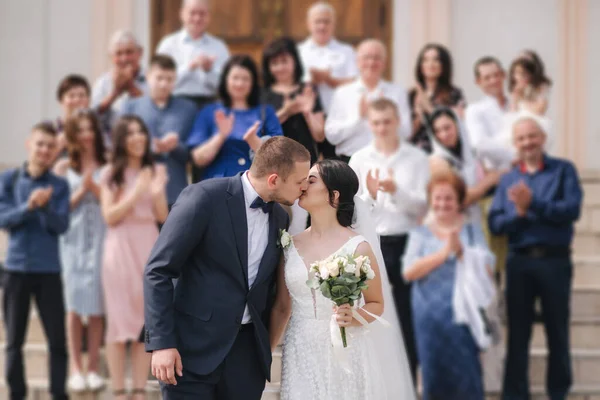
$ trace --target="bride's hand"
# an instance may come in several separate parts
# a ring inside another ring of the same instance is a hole
[[[345,304],[338,307],[334,305],[334,311],[336,315],[336,321],[340,327],[346,327],[351,326],[353,318],[351,306],[349,304]]]

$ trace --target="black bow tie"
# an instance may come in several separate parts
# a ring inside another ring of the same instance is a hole
[[[263,212],[268,214],[272,211],[274,202],[266,202],[261,198],[257,196],[253,202],[251,203],[250,208],[252,209],[261,208]]]

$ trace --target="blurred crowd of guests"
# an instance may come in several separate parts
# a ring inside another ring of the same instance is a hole
[[[537,53],[528,50],[518,54],[507,71],[495,57],[483,56],[474,63],[474,79],[481,90],[481,99],[467,103],[462,90],[452,81],[452,56],[439,44],[427,44],[416,58],[414,86],[408,90],[383,78],[389,49],[378,39],[365,39],[355,48],[334,38],[335,11],[327,2],[316,2],[307,13],[310,36],[299,44],[284,36],[265,46],[260,68],[249,55],[230,55],[226,42],[208,33],[210,10],[206,0],[185,0],[181,10],[182,29],[163,38],[147,66],[141,66],[142,47],[131,32],[117,31],[110,40],[111,67],[91,88],[85,76],[68,75],[58,84],[57,97],[62,113],[55,121],[35,124],[27,138],[28,160],[23,166],[0,174],[0,227],[10,234],[2,304],[6,333],[6,377],[13,400],[26,398],[23,352],[31,299],[35,300],[49,345],[50,391],[54,399],[66,399],[68,391],[99,390],[106,385],[99,366],[99,351],[104,342],[113,395],[119,400],[125,398],[126,354],[130,350],[132,399],[144,399],[150,356],[144,351],[142,274],[147,258],[172,205],[186,185],[206,179],[231,176],[248,169],[263,140],[278,134],[295,139],[309,150],[312,161],[333,157],[348,162],[360,178],[360,196],[370,203],[395,298],[415,383],[420,365],[423,399],[484,399],[481,353],[492,344],[496,292],[505,287],[508,334],[503,399],[528,399],[528,351],[536,299],[540,298],[549,347],[547,392],[552,400],[565,399],[572,382],[569,349],[570,247],[583,196],[574,164],[548,154],[547,147],[552,138],[546,113],[552,84]],[[307,213],[295,205],[290,210],[293,234],[307,227]],[[491,292],[470,296],[479,287],[492,287]],[[82,340],[88,353],[86,366],[82,360]]]

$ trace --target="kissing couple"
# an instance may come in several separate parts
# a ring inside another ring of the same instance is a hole
[[[280,135],[266,140],[258,150],[249,171],[227,178],[211,179],[186,187],[172,208],[153,249],[144,273],[145,335],[146,350],[152,353],[151,372],[161,383],[164,400],[260,400],[267,381],[271,379],[272,352],[283,338],[281,400],[414,400],[415,395],[396,312],[377,236],[369,221],[369,207],[356,196],[360,184],[353,170],[342,161],[324,160],[310,167],[310,154],[302,144]],[[348,305],[334,306],[331,301],[307,286],[310,264],[341,253],[368,257],[375,276],[362,293],[362,301],[352,308]],[[311,227],[291,239],[287,235],[289,216],[280,204],[290,206],[297,201],[311,215]],[[332,324],[347,329],[348,347],[340,349],[334,346],[339,329],[332,329]],[[382,318],[390,323],[384,324],[375,321]],[[175,289],[171,281],[178,278]]]

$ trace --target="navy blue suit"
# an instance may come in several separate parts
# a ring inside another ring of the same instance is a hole
[[[277,245],[279,230],[288,228],[289,216],[277,203],[269,215],[269,239],[252,288],[248,287],[248,246],[246,212],[241,174],[228,178],[211,179],[186,187],[175,203],[152,251],[144,274],[145,320],[145,339],[147,351],[177,347],[182,357],[183,377],[178,377],[178,386],[163,386],[164,399],[260,399],[266,380],[270,378],[271,355],[267,323],[269,317],[276,269],[282,253]],[[252,320],[252,325],[242,325],[242,318],[247,304]],[[179,277],[175,290],[170,281]]]

